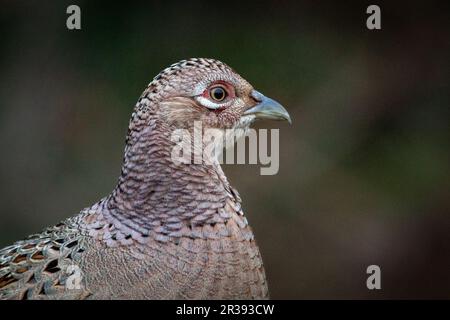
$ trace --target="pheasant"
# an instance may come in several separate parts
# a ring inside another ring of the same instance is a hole
[[[56,225],[0,250],[0,299],[263,299],[269,297],[267,282],[261,256],[252,231],[244,215],[239,194],[229,183],[216,157],[207,162],[175,163],[172,159],[172,150],[175,143],[171,137],[172,132],[177,129],[192,131],[193,122],[200,121],[204,128],[213,128],[220,131],[246,129],[257,119],[291,120],[289,114],[280,104],[256,91],[251,85],[227,65],[217,60],[202,58],[191,58],[171,65],[154,78],[141,95],[133,111],[128,130],[121,172],[117,185],[109,195],[79,213]]]

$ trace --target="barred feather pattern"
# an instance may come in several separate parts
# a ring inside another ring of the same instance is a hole
[[[0,299],[261,299],[268,298],[267,282],[260,253],[252,231],[243,212],[241,197],[229,183],[218,162],[213,159],[210,164],[175,164],[171,159],[171,151],[174,145],[170,138],[171,132],[178,127],[189,127],[193,120],[202,120],[206,127],[229,128],[236,126],[248,101],[241,99],[234,107],[217,114],[200,107],[190,98],[212,81],[220,80],[232,82],[238,92],[248,92],[253,88],[228,66],[217,60],[197,58],[179,62],[162,71],[148,86],[138,101],[131,118],[128,131],[121,174],[116,187],[108,196],[76,215],[40,233],[0,250]],[[74,275],[78,277],[77,286],[73,286]]]

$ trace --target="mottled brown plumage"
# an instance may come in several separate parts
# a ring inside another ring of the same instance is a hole
[[[268,298],[268,289],[260,253],[241,207],[241,200],[236,190],[230,186],[217,160],[213,158],[208,162],[181,164],[172,162],[171,153],[174,146],[171,136],[173,131],[180,128],[192,131],[194,121],[201,121],[204,128],[229,129],[246,128],[257,118],[289,118],[286,111],[279,105],[255,91],[250,84],[222,62],[210,59],[191,59],[179,62],[164,70],[149,84],[136,105],[130,121],[121,173],[117,186],[112,193],[97,203],[63,222],[0,251],[0,299],[13,299],[195,299]],[[211,90],[222,87],[215,93]]]

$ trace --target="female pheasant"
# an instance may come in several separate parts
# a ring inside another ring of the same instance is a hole
[[[171,137],[174,130],[181,129],[191,132],[194,121],[200,121],[204,128],[212,128],[222,131],[248,128],[256,118],[291,120],[282,105],[254,90],[251,85],[225,64],[214,59],[194,58],[173,64],[155,77],[138,100],[130,121],[121,173],[117,186],[108,196],[76,215],[40,233],[0,250],[0,299],[205,299],[268,298],[268,289],[260,253],[241,207],[241,200],[236,190],[230,186],[217,159],[191,163],[175,163],[172,158],[172,151],[175,143]]]

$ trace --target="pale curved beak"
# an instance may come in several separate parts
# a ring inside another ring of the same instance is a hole
[[[253,89],[251,95],[257,102],[257,104],[244,112],[244,115],[254,115],[256,119],[281,120],[287,120],[291,124],[292,122],[289,114],[285,108],[281,104],[274,100],[265,96],[259,92]]]

